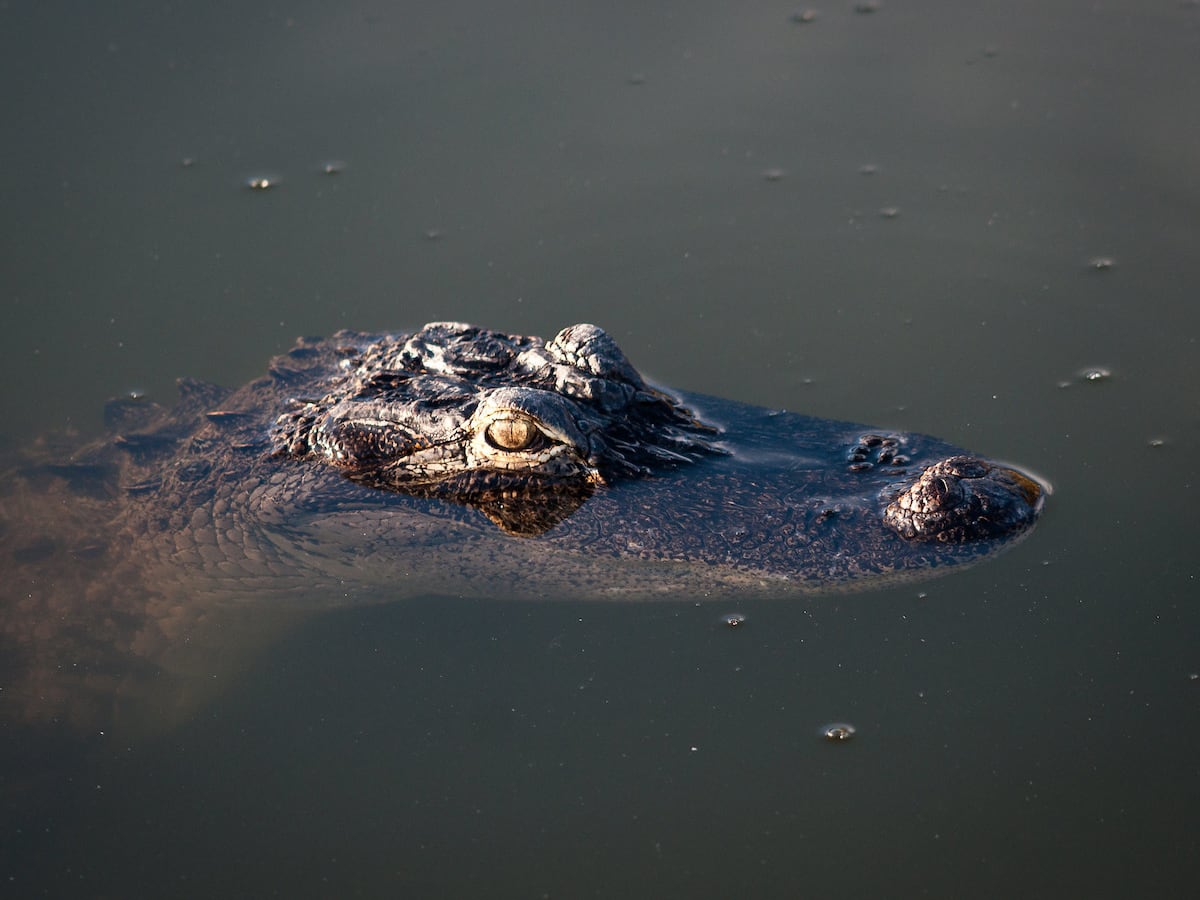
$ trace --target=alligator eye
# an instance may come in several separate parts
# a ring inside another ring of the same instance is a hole
[[[490,423],[486,428],[485,435],[489,443],[495,448],[506,451],[517,451],[534,449],[545,437],[530,418],[516,416],[509,416]]]

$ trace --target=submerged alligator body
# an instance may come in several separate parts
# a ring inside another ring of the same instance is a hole
[[[25,673],[27,699],[76,693],[44,682],[68,660],[94,674],[95,693],[106,693],[133,668],[180,668],[181,646],[206,647],[205,633],[256,632],[255,622],[315,609],[434,593],[521,598],[621,599],[783,596],[921,576],[987,556],[1028,532],[1042,508],[1044,489],[1030,477],[926,436],[886,432],[648,386],[602,329],[577,324],[549,341],[436,322],[409,336],[339,332],[327,340],[301,340],[260,378],[235,392],[185,379],[174,409],[129,399],[108,404],[108,437],[80,448],[43,442],[9,467],[0,486],[0,543],[8,570],[0,614],[4,674]]]

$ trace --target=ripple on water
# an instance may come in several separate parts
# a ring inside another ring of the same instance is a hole
[[[832,742],[842,742],[851,740],[856,735],[856,728],[852,724],[844,722],[834,722],[821,727],[820,732],[821,736],[826,740]]]
[[[1106,366],[1087,366],[1078,370],[1072,378],[1057,382],[1059,388],[1067,388],[1078,383],[1097,383],[1106,382],[1112,379],[1114,375],[1113,370]]]

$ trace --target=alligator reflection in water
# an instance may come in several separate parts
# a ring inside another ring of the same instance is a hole
[[[433,593],[521,598],[626,599],[792,595],[920,576],[985,557],[1028,532],[1041,510],[1044,491],[1028,476],[923,435],[889,433],[648,386],[602,329],[573,325],[549,341],[436,322],[411,335],[336,334],[330,340],[304,340],[273,362],[267,375],[234,392],[185,379],[176,408],[123,399],[107,406],[108,437],[79,448],[62,439],[40,441],[7,466],[0,489],[0,546],[7,569],[0,622],[6,701],[32,718],[60,716],[87,723],[108,721],[116,698],[136,704],[148,685],[190,685],[188,672],[210,672],[216,658],[242,660],[289,621],[320,609]]]

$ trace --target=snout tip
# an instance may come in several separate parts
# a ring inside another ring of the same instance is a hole
[[[954,456],[927,467],[910,486],[900,491],[887,505],[884,512],[884,522],[904,538],[955,543],[1001,538],[1025,530],[1035,522],[1042,509],[1049,485],[1013,467],[970,456]]]

